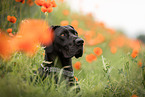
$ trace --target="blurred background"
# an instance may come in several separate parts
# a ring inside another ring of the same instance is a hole
[[[39,40],[49,38],[47,37],[39,37],[43,35],[48,36],[41,32],[46,32],[49,30],[42,31],[41,27],[45,27],[46,26],[41,26],[42,22],[29,23],[32,18],[39,21],[40,19],[44,20],[48,27],[52,25],[62,25],[60,26],[72,25],[78,33],[79,37],[85,40],[84,47],[84,53],[82,57],[78,59],[73,58],[72,64],[74,70],[74,74],[78,79],[79,84],[81,88],[81,92],[77,96],[88,97],[145,97],[145,46],[143,42],[145,42],[145,14],[143,11],[145,8],[145,0],[0,0],[0,97],[65,97],[76,97],[77,94],[73,92],[73,88],[69,91],[65,90],[65,86],[63,83],[55,89],[55,84],[48,84],[50,80],[45,80],[45,82],[40,81],[40,83],[36,84],[35,81],[31,82],[30,76],[34,75],[34,79],[38,77],[33,72],[37,70],[43,62],[45,54],[44,48],[40,46],[40,43],[45,42]],[[30,23],[30,27],[29,25],[20,25],[21,21],[25,24]],[[2,59],[10,58],[9,62]],[[55,6],[48,6],[53,2]],[[32,34],[37,37],[32,38]],[[45,2],[47,1],[52,1],[51,3]],[[29,54],[33,54],[29,57],[27,55]],[[12,20],[8,18],[13,17]],[[49,11],[46,7],[50,8]],[[19,33],[23,32],[24,34]],[[37,32],[37,34],[33,34]],[[49,39],[51,40],[51,36]],[[39,4],[44,3],[41,5]]]
[[[91,13],[95,19],[104,22],[108,27],[115,28],[116,30],[120,30],[122,31],[129,37],[134,38],[141,37],[140,35],[144,36],[145,34],[145,15],[144,11],[145,7],[145,0],[67,0],[67,2],[71,7],[71,9],[77,11],[77,12],[81,12],[84,14],[86,14]]]

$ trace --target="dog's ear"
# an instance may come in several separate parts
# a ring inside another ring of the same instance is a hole
[[[83,54],[83,50],[81,50],[80,53],[75,55],[76,58],[78,58],[82,56]]]
[[[45,47],[45,52],[47,53],[51,53],[53,50],[53,41],[52,44],[49,45]],[[61,27],[59,26],[52,26],[48,29],[53,33],[54,33],[54,35],[56,34],[55,33],[56,28]],[[54,36],[54,38],[56,37]]]
[[[57,28],[61,26],[53,26],[53,24],[50,28],[50,30],[55,31],[56,27]]]
[[[74,30],[74,27],[70,25],[66,25],[69,27],[73,28]]]

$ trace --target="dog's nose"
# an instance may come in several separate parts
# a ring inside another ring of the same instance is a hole
[[[84,39],[78,38],[75,40],[75,44],[79,46],[79,45],[83,45],[84,41],[82,40]]]

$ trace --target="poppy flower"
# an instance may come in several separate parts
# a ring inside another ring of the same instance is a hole
[[[25,0],[14,0],[17,2],[21,2],[23,5],[25,2]]]
[[[0,35],[1,37],[1,33],[2,33],[0,28]]]
[[[78,78],[74,76],[75,80],[78,81]]]
[[[77,20],[73,20],[71,23],[71,25],[75,28],[79,27],[78,26],[78,21]]]
[[[118,47],[123,47],[125,43],[126,39],[125,40],[125,36],[121,35],[119,36],[118,36],[116,40],[115,40]]]
[[[46,0],[43,4],[43,6],[47,8],[52,7],[52,3],[48,1],[46,3]]]
[[[139,40],[134,40],[128,39],[129,43],[128,41],[128,46],[133,49],[135,48],[139,50],[141,47]]]
[[[33,55],[37,50],[38,46],[38,42],[31,41],[30,38],[22,38],[20,39],[16,39],[15,42],[17,47],[15,48],[19,51],[21,51],[27,53],[29,55]]]
[[[49,1],[46,2],[44,2],[42,8],[41,6],[41,11],[45,13],[46,12],[47,12],[51,13],[53,10],[52,6],[53,8],[53,4]]]
[[[88,41],[87,41],[89,45],[92,45],[90,46],[95,45],[96,45],[100,43],[104,42],[105,39],[103,35],[99,33],[98,33],[96,37],[92,39],[91,37]],[[95,35],[94,34],[94,36],[95,36]]]
[[[94,48],[94,53],[98,56],[100,56],[102,53],[102,49],[98,47]]]
[[[93,31],[86,31],[86,32],[85,36],[86,40],[91,40],[93,36],[96,36],[96,33]]]
[[[28,20],[23,21],[20,25],[19,30],[16,36],[12,38],[11,38],[8,36],[4,34],[1,34],[0,37],[0,57],[5,58],[9,57],[13,52],[17,51],[21,51],[27,53],[28,55],[32,55],[36,52],[38,47],[40,44],[45,45],[49,45],[53,40],[53,32],[50,31],[49,28],[48,24],[45,21],[41,20],[30,19]],[[11,34],[10,32],[9,35],[13,36],[12,32]]]
[[[62,13],[64,13],[62,14],[66,16],[69,15],[69,10],[65,9],[65,11],[64,9]]]
[[[29,6],[33,6],[34,4],[35,3],[31,0],[27,0],[27,4],[29,4]]]
[[[117,48],[113,46],[111,48],[111,53],[115,54],[117,52]]]
[[[82,35],[83,33],[83,29],[79,28],[77,29],[78,35]]]
[[[59,2],[64,2],[64,0],[59,0]]]
[[[35,0],[35,4],[39,6],[42,6],[45,1],[43,0]]]
[[[25,21],[29,21],[27,22],[23,22],[21,23],[19,28],[18,35],[24,36],[22,37],[25,38],[32,37],[34,41],[38,41],[40,43],[44,45],[49,44],[51,41],[52,43],[53,37],[53,32],[49,31],[49,27],[47,23],[46,22],[42,20],[29,19]],[[33,40],[31,39],[30,39],[31,41]],[[32,33],[29,33],[30,32]]]
[[[55,0],[53,0],[51,1],[52,7],[57,7]]]
[[[8,28],[7,31],[9,33],[13,32],[12,31],[12,28]]]
[[[81,63],[80,62],[76,62],[74,65],[74,67],[76,70],[80,70],[81,66]]]
[[[138,66],[141,67],[142,67],[142,63],[141,59],[138,63]]]
[[[133,49],[131,56],[133,58],[135,58],[138,54],[139,53],[138,49]]]
[[[105,28],[105,24],[103,22],[99,22],[98,25],[99,26]]]
[[[7,34],[1,33],[0,38],[0,57],[6,59],[8,59],[13,52],[13,50],[11,46],[12,46],[10,42],[11,42],[10,39],[11,38],[6,35]]]
[[[41,20],[29,19],[30,20],[26,20],[27,22],[24,21],[24,22],[21,23],[19,29],[18,34],[17,32],[17,36],[23,36],[19,38],[20,37],[13,39],[13,40],[15,44],[16,49],[19,51],[25,52],[30,55],[32,55],[36,52],[39,45],[40,44],[45,45],[49,45],[53,40],[53,32],[49,31],[49,27],[47,23],[45,21]]]
[[[94,61],[98,58],[93,54],[88,54],[90,55],[86,55],[86,61],[90,63],[93,61]]]
[[[114,29],[108,28],[107,31],[108,29],[108,33],[113,34],[115,34],[116,33]]]
[[[134,94],[130,97],[138,97],[138,96]]]
[[[14,23],[15,23],[17,19],[13,16],[9,16],[8,14],[7,19],[8,21]]]
[[[50,6],[47,10],[47,12],[51,13],[53,10],[52,6],[51,8]]]
[[[46,11],[47,13],[47,8],[45,7],[41,7],[41,11],[45,13]]]
[[[66,26],[70,23],[66,20],[62,21],[61,21],[60,25],[62,26]]]

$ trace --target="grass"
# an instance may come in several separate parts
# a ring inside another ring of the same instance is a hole
[[[30,81],[30,76],[34,75],[33,70],[37,70],[40,66],[43,60],[43,48],[40,48],[36,55],[30,58],[24,54],[20,53],[18,53],[14,54],[11,60],[5,62],[1,61],[0,66],[1,69],[0,74],[1,75],[0,80],[0,96],[3,97],[21,97],[19,96],[26,97],[52,97],[57,96],[62,97],[66,96],[67,97],[79,96],[80,95],[83,97],[90,96],[94,97],[98,96],[99,97],[103,96],[108,97],[128,97],[134,94],[138,95],[139,97],[143,97],[145,94],[145,90],[142,84],[142,69],[137,67],[137,66],[132,60],[128,60],[129,56],[123,55],[119,59],[121,60],[113,61],[110,59],[112,58],[115,60],[114,58],[118,59],[119,53],[117,53],[110,58],[106,58],[109,56],[109,53],[107,57],[104,51],[102,56],[98,57],[97,61],[95,61],[90,64],[89,63],[85,61],[85,57],[88,52],[92,51],[93,47],[85,47],[86,51],[86,53],[84,53],[83,57],[78,59],[73,58],[73,63],[77,62],[75,61],[79,61],[83,64],[81,70],[75,70],[74,68],[74,75],[78,77],[81,89],[80,93],[76,94],[73,90],[74,87],[68,91],[65,87],[64,81],[56,87],[56,86],[53,82],[49,84],[53,79],[48,78],[43,82],[40,81],[39,83],[35,84],[35,81],[33,82]],[[104,66],[108,69],[104,70]],[[104,64],[103,63],[104,60]]]
[[[65,84],[65,80],[60,83],[61,84],[56,85],[53,79],[47,78],[43,81],[39,80],[36,84],[35,81],[31,81],[30,77],[34,76],[34,80],[36,76],[33,72],[39,68],[44,59],[43,53],[44,51],[42,47],[40,47],[35,55],[31,57],[29,57],[25,54],[21,52],[17,52],[13,54],[10,60],[6,61],[1,59],[0,62],[0,97],[81,97],[111,97],[130,97],[135,94],[140,97],[145,97],[145,69],[144,71],[145,61],[144,50],[143,48],[138,57],[134,59],[130,56],[131,54],[131,50],[125,47],[118,49],[117,53],[113,54],[110,51],[108,44],[112,37],[111,35],[107,34],[105,28],[97,26],[95,30],[96,33],[101,32],[105,36],[106,40],[102,43],[97,45],[92,46],[84,45],[84,53],[82,57],[78,59],[73,58],[73,64],[78,61],[81,62],[81,69],[79,70],[74,69],[74,75],[79,79],[78,83],[82,90],[77,94],[75,92],[75,86],[68,90]],[[0,20],[1,18],[0,26],[3,31],[10,27],[13,28],[14,32],[17,32],[19,23],[22,19],[31,18],[42,19],[48,20],[50,25],[60,25],[61,20],[67,20],[70,22],[76,18],[79,22],[79,27],[85,30],[93,29],[94,26],[90,27],[86,25],[87,20],[92,24],[94,23],[94,19],[78,13],[72,12],[69,8],[65,3],[61,4],[58,4],[58,7],[54,9],[54,11],[48,15],[47,19],[45,14],[40,11],[40,7],[36,6],[30,7],[26,4],[21,4],[14,1],[9,0],[9,2],[2,0],[0,8]],[[97,60],[89,64],[86,60],[86,55],[93,53],[93,49],[96,47],[99,47],[103,49],[103,54],[97,58]],[[15,15],[19,21],[14,25],[7,22],[6,17],[8,15]],[[70,12],[70,16],[63,16],[62,11],[67,8]],[[142,67],[138,67],[137,63],[139,59],[142,59]],[[84,39],[86,39],[83,36],[79,36]],[[19,9],[21,6],[21,14]],[[15,5],[13,6],[9,4]]]

